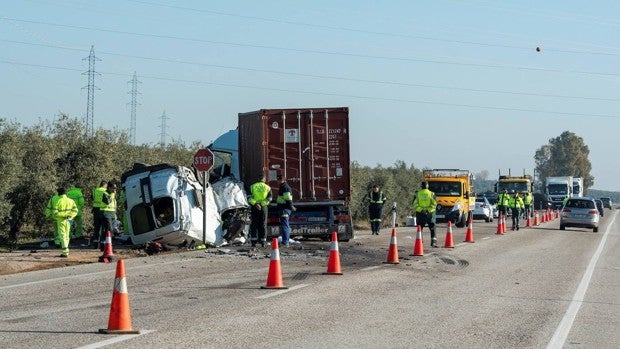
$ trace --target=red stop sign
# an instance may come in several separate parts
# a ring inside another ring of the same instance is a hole
[[[209,171],[212,168],[214,160],[214,155],[211,150],[207,148],[203,148],[198,150],[195,154],[193,160],[193,165],[198,171],[205,172]]]

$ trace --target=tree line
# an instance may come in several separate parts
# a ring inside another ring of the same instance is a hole
[[[190,166],[195,151],[205,146],[197,140],[188,146],[178,141],[165,145],[130,145],[128,132],[116,129],[97,128],[92,136],[87,137],[85,123],[61,113],[53,122],[42,121],[33,126],[25,127],[18,123],[0,119],[0,198],[0,241],[12,241],[22,238],[51,237],[53,224],[44,217],[45,206],[59,186],[79,186],[83,190],[87,204],[83,213],[86,234],[92,231],[91,194],[101,181],[120,181],[121,174],[131,169],[134,163],[154,164],[165,163]],[[368,224],[368,204],[365,199],[373,184],[378,184],[388,197],[384,210],[384,222],[389,223],[391,219],[390,208],[396,202],[397,222],[403,222],[410,213],[411,202],[422,181],[422,170],[399,160],[391,166],[363,166],[355,161],[351,163],[351,213],[354,224],[363,226]],[[562,151],[556,151],[552,144],[565,144],[550,141],[550,145],[541,147],[535,157],[541,173],[551,173],[555,159]],[[589,174],[589,163],[586,152],[585,157],[580,155],[578,165],[584,167],[578,170],[562,169],[586,177],[586,183],[591,184],[593,179]],[[588,151],[570,134],[562,134],[569,138],[571,152],[576,148],[582,152]],[[475,190],[491,191],[491,181],[481,181],[482,187]]]

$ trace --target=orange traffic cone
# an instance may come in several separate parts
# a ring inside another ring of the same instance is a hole
[[[139,334],[141,331],[132,329],[128,295],[125,274],[124,260],[120,259],[117,263],[113,294],[111,304],[108,325],[108,329],[99,329],[99,333],[108,334]]]
[[[393,264],[399,264],[399,259],[397,245],[397,238],[395,228],[392,228],[392,232],[390,242],[387,259],[387,261],[383,263]]]
[[[531,227],[531,223],[530,216],[531,215],[527,214],[526,223],[526,227]]]
[[[261,286],[261,288],[266,289],[288,289],[283,284],[282,274],[281,271],[280,258],[277,238],[273,238],[271,244],[272,248],[270,262],[267,279],[266,286]]]
[[[474,243],[473,230],[473,222],[471,218],[468,221],[468,226],[464,242]]]
[[[534,217],[534,226],[538,226],[540,224],[538,212],[536,211],[535,210]]]
[[[502,233],[506,233],[506,216],[503,216],[502,219]]]
[[[416,256],[423,256],[424,254],[423,243],[421,230],[421,226],[417,225],[416,239],[414,245],[413,254],[411,255]]]
[[[99,262],[108,263],[110,263],[114,261],[114,259],[112,247],[112,242],[111,237],[109,229],[106,233],[106,238],[104,244],[104,246],[103,255],[99,257]]]
[[[340,264],[340,260],[338,244],[338,238],[336,232],[332,232],[332,237],[329,256],[328,260],[327,271],[323,275],[342,275]]]
[[[453,238],[451,221],[449,219],[448,222],[446,237],[445,240],[444,248],[454,248]]]
[[[502,235],[503,233],[502,223],[503,219],[503,215],[500,215],[498,218],[498,223],[496,231],[496,235]]]

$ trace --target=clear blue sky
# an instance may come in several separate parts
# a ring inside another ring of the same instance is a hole
[[[351,158],[363,165],[388,167],[400,160],[417,167],[470,169],[474,172],[487,171],[494,177],[501,172],[532,173],[535,166],[533,157],[537,148],[568,130],[580,136],[589,147],[595,189],[620,191],[619,141],[620,121],[620,1],[472,1],[462,0],[390,1],[228,1],[4,0],[0,12],[0,117],[29,125],[54,118],[61,112],[80,119],[86,116],[87,57],[92,44],[97,58],[94,107],[94,126],[130,130],[130,83],[134,71],[139,76],[136,143],[156,144],[160,141],[162,114],[167,114],[166,140],[212,142],[219,134],[236,127],[237,113],[266,108],[327,107],[350,107]]]

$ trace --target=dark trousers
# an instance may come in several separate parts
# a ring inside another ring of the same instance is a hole
[[[520,208],[516,208],[515,207],[511,208],[512,212],[512,229],[519,229],[519,224]]]
[[[94,244],[105,239],[105,230],[101,234],[101,230],[104,229],[105,222],[105,218],[102,211],[98,208],[93,208],[92,213],[93,211],[93,222],[94,230],[92,238],[92,243]]]
[[[437,238],[436,239],[435,224],[436,220],[435,216],[435,212],[429,213],[416,212],[416,217],[417,225],[421,227],[420,228],[422,231],[426,224],[429,228],[431,233],[431,243],[436,242]]]
[[[372,233],[374,233],[378,234],[381,226],[381,221],[383,205],[374,204],[370,204],[369,207],[369,216],[371,225],[371,229]]]
[[[505,218],[507,215],[507,206],[502,205],[498,205],[498,213],[499,215],[503,215]]]
[[[251,208],[250,240],[253,247],[259,240],[263,246],[266,241],[266,227],[268,212],[268,207],[266,206],[261,207],[261,210],[259,210],[253,205]]]
[[[290,236],[290,229],[289,218],[291,214],[292,211],[289,209],[281,209],[280,212],[280,233],[282,240],[281,240],[283,245],[287,245],[289,244]]]

